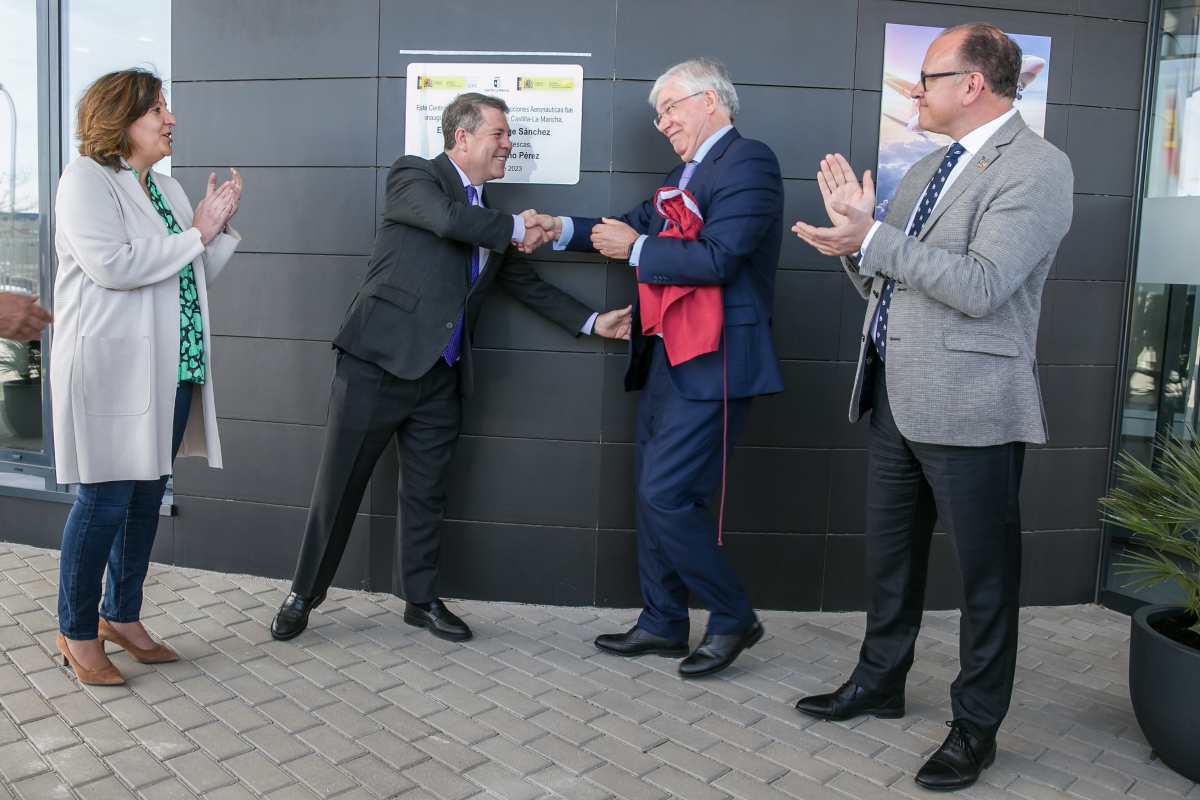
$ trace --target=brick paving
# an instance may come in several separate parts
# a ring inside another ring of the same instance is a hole
[[[54,657],[58,552],[0,543],[0,798],[279,800],[386,798],[458,800],[568,798],[794,800],[932,796],[915,786],[911,775],[944,737],[949,685],[957,669],[957,613],[929,612],[908,686],[908,717],[827,724],[799,716],[791,706],[798,695],[836,687],[852,668],[864,623],[862,613],[763,612],[767,637],[721,676],[692,683],[677,678],[674,661],[654,657],[626,660],[597,653],[589,640],[633,623],[636,611],[461,601],[454,606],[474,628],[477,637],[464,644],[445,643],[402,623],[402,602],[391,596],[333,589],[303,636],[286,644],[272,641],[266,628],[287,589],[283,582],[153,565],[146,585],[145,624],[184,656],[181,662],[150,668],[114,651],[113,660],[129,679],[127,687],[80,687]],[[1016,695],[1000,739],[1001,752],[980,783],[960,795],[975,800],[1066,798],[1200,799],[1200,788],[1153,760],[1129,706],[1126,675],[1128,618],[1095,606],[1023,609]],[[701,634],[704,616],[696,615],[693,641]]]

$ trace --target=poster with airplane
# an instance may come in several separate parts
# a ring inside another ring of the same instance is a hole
[[[885,33],[878,161],[876,174],[877,194],[876,217],[882,219],[902,177],[913,164],[929,153],[951,143],[950,137],[925,131],[919,126],[917,106],[910,93],[919,79],[923,58],[928,47],[945,28],[887,23]],[[1015,106],[1031,129],[1044,136],[1051,44],[1051,37],[1008,33],[1022,50],[1023,57]]]

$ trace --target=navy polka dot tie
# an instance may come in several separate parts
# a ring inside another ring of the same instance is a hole
[[[962,145],[956,142],[950,146],[937,171],[929,182],[917,211],[908,230],[908,236],[918,236],[935,206],[941,191],[959,159],[966,151]],[[890,278],[885,281],[880,297],[871,331],[872,340],[881,360],[886,360],[886,346],[888,313],[896,281]]]

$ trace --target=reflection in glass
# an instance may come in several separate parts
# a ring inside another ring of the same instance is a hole
[[[1197,293],[1200,283],[1200,124],[1200,0],[1168,0],[1161,11],[1156,87],[1147,146],[1147,171],[1144,193],[1121,415],[1120,448],[1154,468],[1158,456],[1155,438],[1169,434],[1193,439],[1200,425],[1196,378],[1200,362],[1200,318],[1197,313]],[[1126,587],[1127,580],[1114,572],[1130,544],[1127,531],[1111,528],[1105,589],[1151,602],[1169,602],[1171,587],[1136,594]]]
[[[40,211],[36,3],[7,3],[0,6],[0,292],[41,295],[40,272]],[[0,450],[43,451],[42,424],[41,343],[0,341]]]

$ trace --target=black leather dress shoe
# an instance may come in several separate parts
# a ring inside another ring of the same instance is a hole
[[[975,783],[983,770],[994,762],[996,754],[996,745],[994,737],[983,737],[974,735],[960,719],[947,723],[951,730],[943,745],[931,756],[915,777],[915,781],[924,788],[937,791],[951,791],[965,788]]]
[[[695,678],[717,673],[732,664],[741,652],[757,643],[762,638],[764,631],[762,625],[756,621],[750,628],[740,634],[707,634],[697,648],[679,664],[679,674],[685,678]]]
[[[311,611],[321,604],[327,595],[323,592],[315,598],[304,597],[295,593],[290,593],[282,604],[271,625],[271,634],[274,639],[282,641],[289,640],[297,636],[306,628]]]
[[[406,603],[403,620],[410,625],[427,629],[436,637],[451,641],[465,641],[473,637],[469,626],[447,608],[440,599],[433,599],[428,610],[423,609],[411,602]]]
[[[825,720],[841,721],[864,715],[871,715],[882,718],[899,718],[905,715],[904,693],[890,694],[872,691],[848,681],[834,692],[801,698],[795,706],[798,711]]]
[[[636,625],[625,633],[600,635],[593,641],[596,647],[607,652],[623,656],[657,655],[667,657],[680,658],[688,654],[688,645],[686,641],[676,641],[654,635]]]

